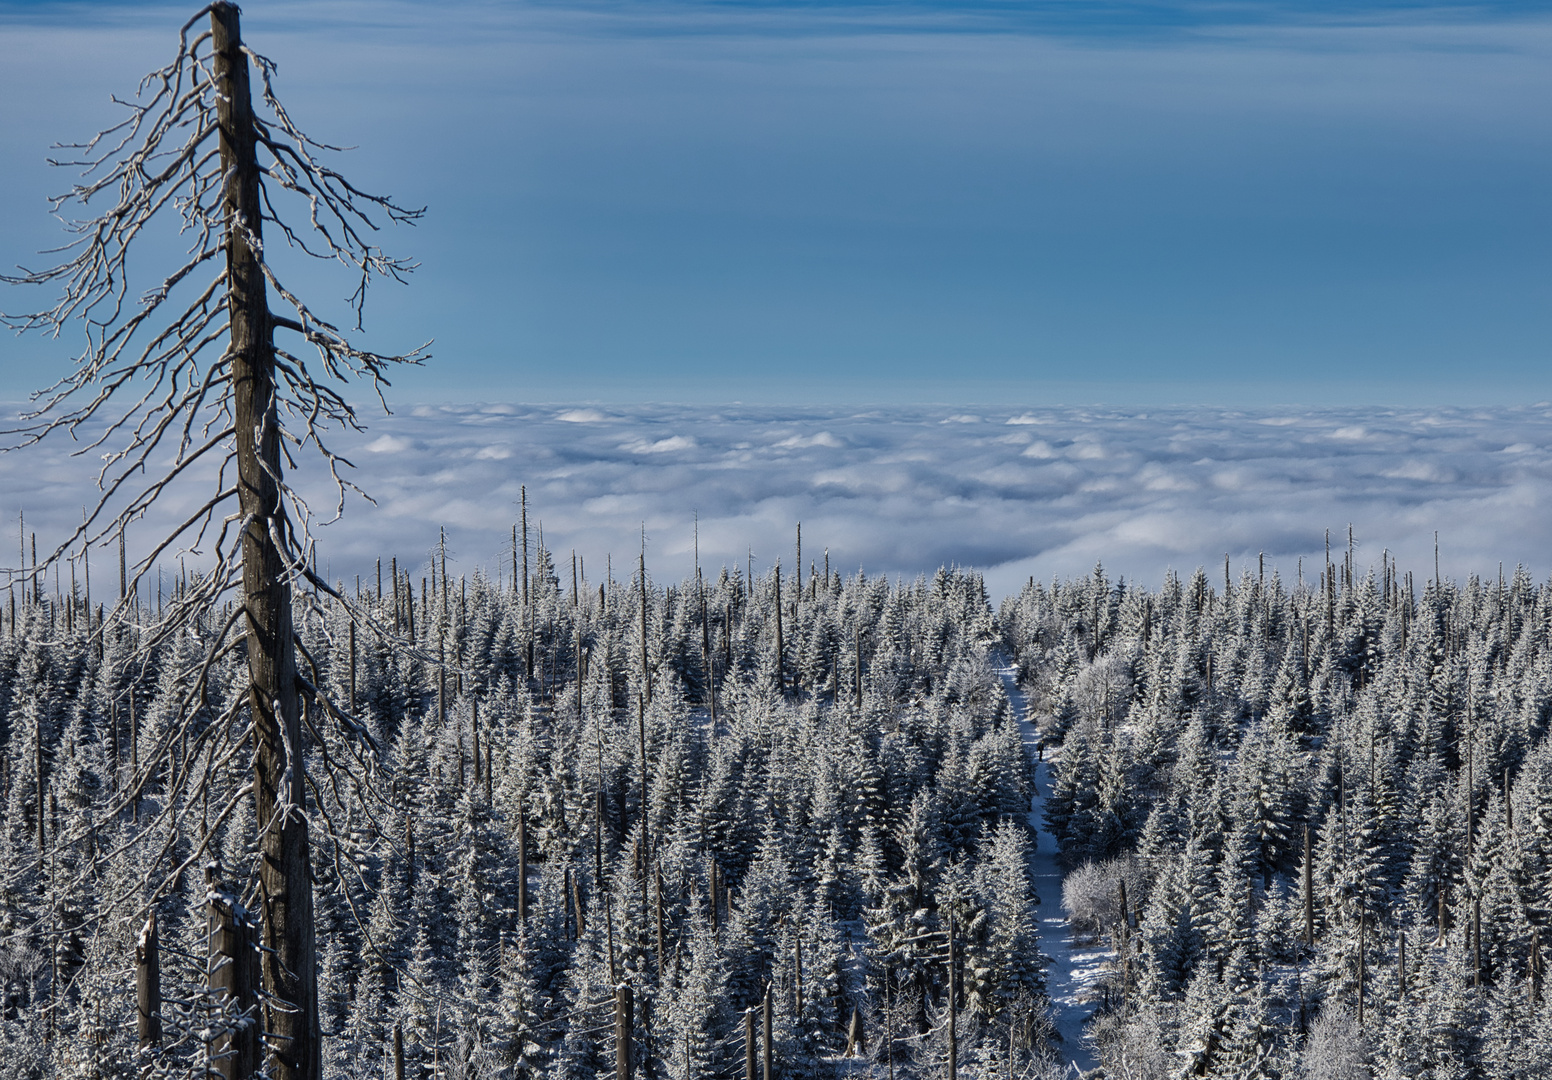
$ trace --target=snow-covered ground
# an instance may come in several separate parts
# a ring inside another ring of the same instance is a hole
[[[1041,948],[1051,961],[1047,968],[1047,987],[1053,1005],[1055,1025],[1063,1040],[1062,1058],[1081,1072],[1095,1067],[1095,1057],[1083,1027],[1094,1012],[1092,992],[1114,953],[1105,947],[1077,945],[1062,904],[1062,872],[1058,863],[1055,839],[1043,829],[1044,800],[1051,787],[1051,762],[1045,761],[1037,765],[1037,791],[1031,801],[1029,823],[1037,832],[1038,841],[1029,861],[1032,880],[1041,901],[1040,916]],[[1026,752],[1036,757],[1038,736],[1023,694],[1017,684],[1016,668],[1004,659],[997,670],[1017,716]]]

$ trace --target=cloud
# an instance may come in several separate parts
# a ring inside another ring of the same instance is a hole
[[[596,409],[586,408],[564,410],[557,414],[555,419],[570,423],[599,423],[606,422],[609,418],[606,414]]]
[[[1220,568],[1226,551],[1237,573],[1261,554],[1288,579],[1317,565],[1327,528],[1340,537],[1354,524],[1360,566],[1378,563],[1385,550],[1424,578],[1431,574],[1433,531],[1439,530],[1445,571],[1458,576],[1523,563],[1544,576],[1552,535],[1552,419],[1543,408],[1373,410],[1320,408],[1299,414],[1209,409],[1043,409],[1038,443],[1009,442],[1007,422],[1031,414],[1017,409],[982,409],[983,424],[945,423],[958,413],[950,407],[845,408],[646,405],[612,407],[606,423],[576,416],[606,415],[588,407],[511,407],[421,407],[371,421],[371,431],[339,440],[338,450],[359,464],[354,478],[378,505],[352,501],[342,521],[319,530],[319,563],[335,576],[369,575],[378,556],[413,566],[425,557],[445,525],[460,571],[506,572],[511,531],[526,493],[530,523],[562,557],[575,549],[596,580],[610,555],[626,560],[646,530],[650,570],[662,581],[691,572],[697,519],[702,566],[743,565],[752,548],[756,570],[795,558],[795,525],[803,525],[804,559],[852,570],[915,576],[947,562],[984,568],[994,598],[1028,578],[1085,573],[1101,560],[1111,573],[1156,584],[1168,569]],[[31,468],[0,472],[0,506],[23,509],[41,545],[78,519],[93,465],[57,446],[33,454]],[[312,471],[301,482],[315,507],[332,505],[325,482]],[[132,545],[149,541],[154,522],[132,529]],[[1347,427],[1364,429],[1362,440],[1333,438]]]
[[[776,448],[791,449],[800,449],[817,447],[840,448],[844,446],[843,442],[829,431],[822,431],[812,435],[794,435],[773,444]]]
[[[678,435],[650,441],[639,439],[622,444],[621,448],[636,454],[651,454],[670,453],[694,448],[697,444],[693,437]]]

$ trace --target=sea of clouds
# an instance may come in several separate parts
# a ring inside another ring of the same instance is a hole
[[[914,576],[947,564],[981,568],[995,601],[1028,579],[1083,574],[1102,561],[1109,574],[1157,584],[1169,568],[1188,573],[1201,564],[1217,577],[1228,554],[1236,577],[1262,554],[1290,580],[1302,561],[1316,574],[1327,528],[1338,548],[1353,525],[1359,566],[1377,565],[1386,549],[1421,580],[1431,575],[1437,529],[1445,575],[1486,574],[1523,564],[1543,578],[1552,565],[1552,405],[1483,409],[1339,409],[1283,410],[1050,408],[703,406],[667,405],[425,406],[371,419],[368,431],[337,440],[376,506],[353,498],[342,519],[319,529],[319,564],[337,579],[371,578],[377,556],[423,567],[443,527],[456,571],[509,575],[512,530],[525,486],[531,526],[566,568],[574,550],[595,582],[611,559],[617,575],[628,574],[644,535],[649,569],[659,581],[690,574],[697,546],[702,567],[793,565],[796,523],[802,522],[804,560],[843,569]],[[24,512],[41,545],[79,517],[91,484],[91,467],[62,442],[0,456],[0,513]],[[323,511],[331,500],[315,474],[303,483]],[[194,506],[196,492],[185,491],[168,511]],[[148,540],[154,521],[136,528]]]

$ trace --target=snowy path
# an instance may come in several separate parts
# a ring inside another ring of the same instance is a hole
[[[1054,1021],[1063,1041],[1061,1048],[1062,1058],[1084,1071],[1096,1066],[1091,1047],[1082,1029],[1094,1010],[1089,994],[1111,954],[1107,948],[1075,945],[1062,905],[1062,872],[1058,863],[1055,839],[1043,829],[1044,798],[1051,789],[1051,763],[1042,761],[1037,767],[1037,792],[1031,801],[1029,824],[1039,833],[1038,844],[1030,859],[1031,878],[1041,902],[1040,912],[1041,948],[1052,960],[1047,970],[1047,986],[1054,1010]],[[1037,736],[1024,696],[1017,684],[1016,669],[1001,656],[998,671],[1018,720],[1026,752],[1033,758],[1037,753]]]

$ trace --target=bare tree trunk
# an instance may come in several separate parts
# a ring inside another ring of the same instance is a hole
[[[784,652],[781,580],[780,566],[778,562],[773,569],[773,578],[775,594],[775,624],[776,646],[775,671],[778,693],[785,694],[784,662]]]
[[[955,998],[956,943],[954,914],[950,911],[948,918],[948,960],[947,971],[948,1039],[947,1072],[949,1080],[957,1080],[957,1006]]]
[[[257,1005],[256,952],[253,927],[246,910],[215,877],[212,869],[207,869],[208,905],[208,981],[216,1003],[230,1010],[229,1022],[216,1025],[219,1033],[211,1046],[219,1073],[228,1080],[245,1080],[258,1070],[262,1058]]]
[[[1473,954],[1473,985],[1476,989],[1481,987],[1483,979],[1481,945],[1480,897],[1475,897],[1472,902],[1472,922],[1471,927]]]
[[[136,944],[135,959],[137,1009],[137,1035],[142,1052],[162,1043],[159,938],[154,910],[142,929]]]
[[[763,1080],[774,1080],[774,1067],[772,1047],[772,1018],[770,989],[767,985],[763,1002],[762,1025],[762,1072]]]
[[[706,677],[707,698],[711,728],[714,733],[717,722],[715,670],[709,632],[707,609],[704,592],[698,579],[697,585],[700,592],[700,613],[702,636],[702,651]]]
[[[844,1057],[850,1058],[866,1051],[866,1041],[862,1018],[859,1009],[854,1007],[852,1011],[849,1025],[847,1042]]]
[[[254,761],[257,818],[262,831],[258,891],[263,937],[262,985],[271,997],[265,1028],[273,1037],[269,1050],[277,1080],[316,1080],[320,1071],[315,942],[299,714],[289,589],[281,549],[289,526],[280,500],[281,458],[276,410],[275,357],[264,280],[255,249],[261,241],[261,208],[247,57],[242,50],[238,7],[222,1],[211,7],[215,77],[219,90],[220,152],[226,177],[228,302],[231,332],[230,357],[237,448],[239,500],[246,524],[243,534],[243,592],[248,624],[247,655],[256,750]]]
[[[474,780],[476,788],[483,782],[483,763],[478,711],[478,699],[474,698],[470,701],[471,713],[471,733]]]
[[[757,1071],[756,1026],[754,1009],[751,1007],[745,1010],[745,1080],[756,1080]]]
[[[34,718],[35,795],[36,809],[36,838],[38,853],[38,865],[40,876],[43,871],[45,855],[47,850],[45,797],[44,756],[42,745],[42,733],[43,719],[41,711]]]
[[[584,691],[585,671],[581,622],[580,615],[575,620],[575,658],[576,716],[579,726],[584,722]]]
[[[1542,996],[1542,960],[1539,939],[1539,928],[1531,926],[1531,943],[1529,983],[1532,1004],[1539,1004]]]
[[[648,824],[650,812],[648,797],[648,768],[644,710],[652,695],[652,685],[650,669],[648,663],[648,630],[647,585],[643,550],[640,557],[639,573],[640,582],[640,643],[642,684],[638,699],[638,729],[639,741],[642,841],[644,846],[649,845]]]
[[[632,1045],[633,1013],[633,996],[631,987],[625,983],[617,987],[616,1006],[616,1067],[615,1074],[616,1080],[630,1080],[633,1074]]]
[[[663,976],[665,952],[665,925],[661,863],[656,866],[654,873],[655,896],[656,934],[656,953],[658,978],[661,982]]]
[[[131,763],[130,780],[134,794],[132,805],[132,821],[138,823],[138,813],[140,805],[140,788],[138,778],[138,723],[134,698],[134,686],[130,685],[127,696],[129,714]]]

